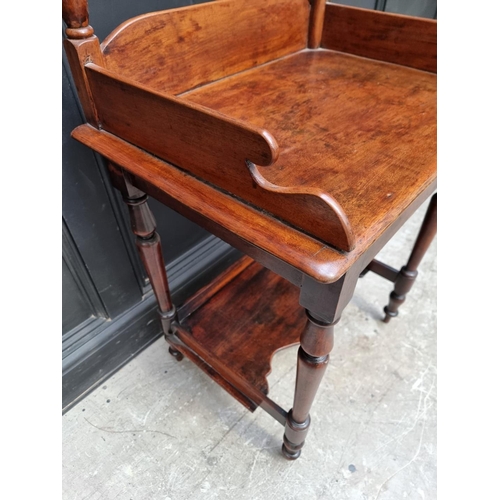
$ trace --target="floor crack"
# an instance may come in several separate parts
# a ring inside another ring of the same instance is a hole
[[[84,417],[84,419],[88,424],[101,431],[115,434],[128,433],[158,433],[177,440],[177,437],[169,434],[165,432],[157,430],[142,429],[120,430],[111,429],[103,427],[100,427],[94,424]]]

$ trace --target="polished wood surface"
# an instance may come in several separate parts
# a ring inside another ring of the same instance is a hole
[[[63,43],[67,56],[71,71],[82,107],[86,121],[94,126],[98,127],[98,119],[93,97],[91,93],[85,73],[85,64],[89,62],[94,62],[98,64],[103,64],[102,54],[100,50],[99,41],[95,35],[92,35],[87,38],[79,39],[65,39]]]
[[[326,219],[323,212],[315,211],[313,217],[295,224],[305,231],[342,250],[351,250],[371,243],[400,216],[403,209],[436,179],[436,75],[331,51],[305,51],[183,94],[184,98],[214,109],[224,114],[269,129],[281,147],[279,159],[268,168],[258,170],[266,181],[275,185],[293,187],[305,186],[316,191],[318,197],[329,196],[338,203],[348,219],[347,241],[338,240],[338,234],[318,226],[317,221]],[[279,207],[273,206],[267,209],[280,216]],[[295,218],[295,213],[288,213],[288,220]]]
[[[304,311],[298,304],[299,290],[288,282],[254,262],[245,269],[234,279],[217,293],[204,305],[183,321],[182,325],[188,328],[193,338],[239,376],[244,378],[260,391],[267,395],[269,390],[266,376],[271,372],[271,360],[274,353],[285,346],[297,344],[306,321]]]
[[[245,160],[264,166],[271,165],[278,157],[278,147],[275,140],[266,130],[252,126],[240,120],[225,116],[199,105],[189,103],[172,96],[167,96],[151,91],[140,85],[124,79],[103,68],[93,64],[87,64],[85,68],[87,78],[98,112],[100,128],[108,131],[170,162],[180,166],[196,175],[219,184],[237,183],[243,177],[248,175]],[[144,115],[148,116],[148,120],[143,120],[140,126],[136,126]],[[193,151],[197,152],[194,158]]]
[[[217,276],[217,277],[208,284],[200,289],[186,301],[178,311],[178,320],[182,323],[183,320],[194,313],[212,298],[217,293],[221,290],[237,277],[241,272],[255,262],[249,256],[243,256],[239,260]]]
[[[334,281],[343,273],[345,257],[340,253],[318,241],[256,209],[214,188],[177,168],[171,166],[138,148],[104,131],[99,131],[88,125],[81,125],[72,132],[73,137],[115,163],[119,164],[134,175],[134,182],[137,186],[142,187],[152,195],[198,223],[211,226],[211,230],[215,231],[222,236],[215,226],[227,231],[226,236],[233,233],[248,242],[261,248],[271,255],[277,255],[279,248],[287,247],[287,253],[282,257],[288,264],[313,276],[322,281]],[[287,276],[296,283],[300,285],[300,271]]]
[[[77,127],[72,136],[109,160],[112,179],[130,207],[133,227],[166,324],[165,337],[177,359],[187,356],[251,411],[260,406],[285,427],[283,454],[290,459],[298,459],[311,421],[309,413],[333,348],[333,328],[352,296],[359,276],[370,270],[396,283],[386,314],[392,316],[417,273],[416,268],[435,232],[435,209],[431,207],[407,267],[399,272],[373,259],[394,234],[436,188],[436,97],[435,22],[327,4],[323,0],[223,1],[144,15],[121,24],[100,46],[90,29],[84,0],[65,0],[64,18],[68,26],[66,48],[88,124]],[[149,194],[258,261],[243,258],[181,307],[179,316],[171,301],[153,219],[145,203]],[[288,413],[267,396],[271,357],[279,348],[299,342],[294,406]]]
[[[311,5],[311,9],[309,25],[308,44],[308,48],[312,49],[316,49],[320,46],[323,30],[325,9],[326,5],[326,0],[310,0]]]
[[[86,38],[94,34],[94,30],[89,24],[89,18],[87,0],[63,0],[62,5],[62,17],[67,26],[65,32],[67,37],[71,39],[77,39]]]
[[[297,459],[300,455],[311,423],[310,412],[316,394],[329,362],[329,354],[334,344],[333,325],[320,322],[308,314],[308,320],[300,339],[300,346],[297,356],[297,364],[296,381],[293,406],[288,414],[284,433],[282,450],[285,457],[292,460]]]
[[[413,213],[432,193],[435,188],[435,182],[402,211],[397,221],[369,246],[359,246],[353,251],[345,254],[245,203],[220,191],[107,132],[98,130],[88,125],[81,125],[72,132],[73,137],[133,174],[134,184],[149,194],[207,229],[298,286],[302,284],[302,273],[321,283],[331,283],[337,281],[360,259],[364,261],[361,265],[366,266]]]
[[[170,325],[175,316],[176,309],[172,301],[167,277],[166,275],[160,236],[156,230],[156,221],[147,203],[148,197],[145,193],[136,188],[131,182],[128,174],[112,163],[109,167],[112,180],[115,187],[120,190],[124,201],[128,208],[132,230],[136,238],[136,246],[154,292],[158,304],[158,308],[162,325],[166,334],[170,332]]]
[[[365,9],[350,7],[339,5],[327,4],[325,13],[324,28],[321,46],[325,48],[349,53],[369,58],[407,66],[426,71],[436,73],[437,67],[437,21]]]
[[[220,1],[143,15],[125,22],[104,40],[102,47],[107,67],[123,76],[156,90],[173,94],[201,85],[276,59],[306,47],[309,15],[309,2],[305,0],[254,0],[250,2]]]
[[[186,170],[220,188],[278,216],[288,222],[344,250],[353,249],[352,233],[346,215],[333,196],[319,188],[296,185],[288,186],[283,181],[280,185],[266,180],[264,167],[274,164],[279,154],[278,146],[272,135],[262,127],[256,127],[243,120],[219,113],[201,105],[151,91],[95,65],[90,64],[85,67],[88,82],[98,110],[100,127]],[[149,119],[137,127],[145,113]],[[323,221],[321,225],[316,224],[318,217]]]
[[[435,77],[429,74],[331,52],[304,52],[257,69],[246,72],[185,94],[183,98],[204,107],[190,106],[135,85],[92,65],[87,65],[86,72],[100,111],[100,123],[104,128],[155,154],[268,211],[307,233],[341,250],[349,251],[374,239],[399,217],[402,208],[435,181],[436,89]],[[279,159],[277,143],[263,128],[264,122],[274,133],[279,144],[283,145]],[[140,127],[133,126],[145,111],[151,119]],[[366,110],[376,90],[380,96],[367,114]],[[282,72],[294,76],[284,84],[278,78]],[[324,106],[331,93],[336,96],[335,106]],[[289,128],[290,119],[300,121],[301,128]],[[388,149],[386,144],[397,141],[399,146]],[[339,141],[344,134],[350,134],[350,141]],[[265,165],[269,168],[259,168],[254,162]],[[174,122],[182,124],[177,127],[167,125]],[[238,104],[243,97],[247,106]],[[326,129],[322,123],[334,124]],[[287,103],[297,102],[291,109]],[[205,107],[222,113],[218,115]]]
[[[162,94],[95,64],[86,64],[83,82],[88,89],[89,103],[95,107],[99,126],[208,182],[221,190],[244,200],[290,225],[340,251],[362,253],[395,222],[409,205],[436,181],[436,77],[428,73],[331,51],[305,50],[184,93],[179,98]],[[139,19],[119,29],[115,36],[134,30]],[[319,3],[312,3],[311,26],[320,11]],[[186,9],[175,12],[184,20]],[[152,22],[156,15],[144,18]],[[195,19],[199,12],[190,10]],[[258,3],[261,11],[269,9]],[[237,2],[220,2],[235,6]]]
[[[406,299],[406,296],[413,286],[418,275],[418,267],[425,254],[433,240],[437,232],[437,193],[432,197],[420,230],[409,258],[407,264],[401,268],[394,280],[394,289],[390,295],[389,303],[384,309],[385,315],[384,322],[388,323],[390,319],[397,316],[399,308]]]

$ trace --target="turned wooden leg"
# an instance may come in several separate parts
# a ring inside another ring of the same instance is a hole
[[[390,319],[398,315],[398,309],[405,300],[407,294],[412,287],[418,274],[417,269],[420,263],[431,243],[437,231],[437,194],[434,194],[431,200],[419,233],[411,254],[407,264],[402,267],[396,279],[394,289],[391,293],[389,303],[384,309],[385,315],[384,322],[388,323]]]
[[[311,421],[309,413],[317,391],[329,361],[329,353],[333,347],[333,323],[328,324],[314,318],[308,311],[308,322],[301,336],[298,357],[295,390],[293,408],[289,411],[286,422],[282,450],[284,456],[291,460],[297,459],[300,455]]]
[[[133,185],[128,178],[126,173],[123,173],[123,183],[119,183],[124,201],[128,206],[133,233],[136,237],[136,245],[148,276],[158,303],[158,309],[163,331],[166,337],[172,333],[171,324],[176,316],[176,309],[172,302],[165,267],[162,251],[160,237],[156,230],[156,222],[147,202],[148,196]],[[184,356],[178,351],[170,346],[169,351],[179,362]]]

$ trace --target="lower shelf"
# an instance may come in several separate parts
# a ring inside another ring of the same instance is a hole
[[[271,371],[271,361],[274,353],[281,349],[298,343],[307,320],[304,309],[299,305],[299,289],[280,277],[245,256],[189,301],[179,310],[180,323],[177,335],[189,348],[178,348],[199,365],[210,376],[249,409],[253,411],[260,403],[255,396],[257,390],[260,394],[267,395],[269,389],[266,377]],[[250,386],[254,389],[245,391]]]

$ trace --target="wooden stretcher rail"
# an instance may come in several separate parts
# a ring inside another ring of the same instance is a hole
[[[326,8],[321,46],[327,49],[350,53],[356,55],[397,64],[435,73],[437,69],[437,22],[433,20],[369,10],[326,3]]]

